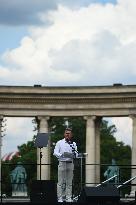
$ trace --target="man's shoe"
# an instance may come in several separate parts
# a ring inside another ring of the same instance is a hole
[[[66,202],[72,202],[74,201],[70,198],[66,199]]]
[[[61,197],[60,199],[59,197],[58,202],[61,202],[62,204],[63,201]]]

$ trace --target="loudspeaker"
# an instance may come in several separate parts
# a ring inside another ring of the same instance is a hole
[[[54,180],[36,180],[32,181],[32,182],[30,186],[30,201],[33,202],[38,202],[38,203],[42,202],[46,203],[45,202],[49,203],[50,202],[57,202],[57,188],[56,184]]]
[[[78,199],[78,203],[88,202],[94,205],[101,204],[108,205],[119,204],[120,197],[119,192],[119,190],[114,186],[104,186],[106,187],[101,186],[99,187],[84,187]]]

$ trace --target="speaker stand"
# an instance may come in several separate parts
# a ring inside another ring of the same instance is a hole
[[[43,154],[42,156],[41,146],[40,149],[40,181],[41,179],[41,161]]]

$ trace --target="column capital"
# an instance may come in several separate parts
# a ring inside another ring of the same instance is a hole
[[[86,120],[90,120],[88,119],[95,120],[96,118],[97,117],[93,115],[91,116],[85,116],[83,117],[85,121]]]
[[[38,120],[49,120],[50,118],[50,116],[37,116]]]
[[[37,123],[39,132],[48,132],[48,124],[49,116],[37,116]]]
[[[0,115],[0,121],[3,121],[4,117],[3,115]]]
[[[2,124],[4,117],[3,115],[0,115],[0,130],[2,125]]]
[[[136,114],[132,114],[128,116],[133,120],[135,120],[136,118]]]

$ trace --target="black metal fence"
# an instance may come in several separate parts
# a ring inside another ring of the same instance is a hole
[[[22,183],[21,180],[18,184],[14,183],[11,182],[11,173],[13,169],[17,166],[17,164],[13,164],[9,163],[2,163],[1,170],[1,176],[2,174],[1,183],[1,200],[6,197],[6,198],[21,197],[19,198],[29,197],[30,195],[31,188],[31,184],[33,180],[36,180],[37,164],[30,164],[26,163],[22,164],[26,171],[27,175],[25,182],[27,194],[15,195],[13,195],[13,186],[16,184],[18,187],[20,183],[21,184],[24,184],[24,182]],[[121,197],[125,197],[125,196],[130,194],[132,186],[136,186],[136,184],[132,183],[132,181],[129,182],[123,185],[124,182],[130,179],[131,177],[131,171],[132,169],[136,169],[136,165],[117,165],[119,168],[119,179],[118,183],[115,183],[112,185],[117,186],[122,185],[124,186],[120,187],[120,193]],[[86,186],[85,181],[85,160],[75,159],[74,164],[74,168],[73,189],[73,197],[80,195],[81,191],[84,186]],[[51,169],[51,180],[54,180],[57,185],[57,165],[51,164],[50,163]],[[102,182],[105,180],[104,173],[108,166],[111,166],[111,164],[100,164],[100,181]],[[94,184],[93,182],[93,186],[95,186],[99,183]],[[88,164],[87,166],[92,166],[92,164]],[[48,164],[41,164],[45,166]],[[105,186],[108,184],[106,183],[103,185]],[[91,185],[92,182],[88,183]],[[98,163],[97,166],[98,168]]]

